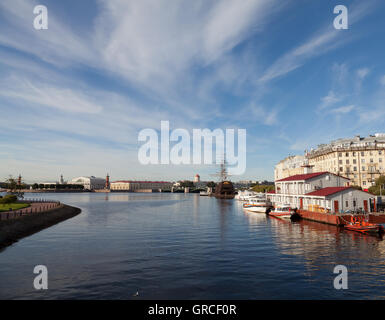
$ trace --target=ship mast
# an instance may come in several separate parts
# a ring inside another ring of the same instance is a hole
[[[226,160],[225,158],[221,164],[220,171],[219,175],[221,179],[221,181],[223,181],[227,180],[228,176],[227,168],[226,164]]]

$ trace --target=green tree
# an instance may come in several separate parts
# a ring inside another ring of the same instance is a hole
[[[12,192],[16,191],[18,189],[18,185],[17,180],[12,177],[12,175],[11,174],[7,180],[6,178],[5,184],[7,189],[8,189]]]
[[[186,181],[181,181],[180,183],[181,187],[185,188],[186,187],[194,187],[194,183],[192,181],[184,180]]]
[[[275,186],[273,185],[257,185],[253,187],[252,190],[256,192],[261,192],[263,193],[273,191],[275,190]]]
[[[216,185],[216,183],[212,181],[211,181],[207,183],[207,187],[209,187],[214,188]]]
[[[385,176],[381,176],[375,180],[375,185],[369,188],[368,190],[372,193],[378,195],[383,194],[381,195],[385,194]]]

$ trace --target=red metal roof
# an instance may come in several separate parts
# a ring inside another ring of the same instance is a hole
[[[305,194],[306,196],[310,195],[311,196],[326,196],[341,192],[342,191],[349,189],[352,189],[352,187],[328,187],[318,190]]]
[[[110,183],[170,183],[172,182],[160,181],[143,181],[127,180],[121,180],[117,181],[114,181]]]
[[[274,194],[277,193],[273,190],[274,191],[269,191],[266,193],[270,194]]]
[[[282,179],[276,181],[276,182],[289,181],[301,181],[310,179],[314,177],[320,176],[324,174],[329,174],[341,177],[342,178],[347,180],[351,180],[348,178],[343,176],[337,175],[331,172],[325,171],[323,172],[318,172],[306,174],[301,174],[295,175]]]
[[[325,174],[329,174],[331,173],[326,171],[324,172],[320,172],[305,174],[300,174],[288,177],[283,179],[277,180],[277,182],[286,181],[299,181],[311,179],[311,178],[319,176]]]

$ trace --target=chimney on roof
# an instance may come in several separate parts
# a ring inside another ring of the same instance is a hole
[[[311,165],[304,165],[302,166],[304,169],[304,174],[308,174],[313,173],[313,166]]]

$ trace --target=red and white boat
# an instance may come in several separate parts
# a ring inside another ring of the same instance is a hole
[[[285,219],[286,220],[291,218],[291,216],[294,212],[294,210],[287,204],[288,205],[284,205],[276,206],[269,214],[270,216],[281,219]]]

